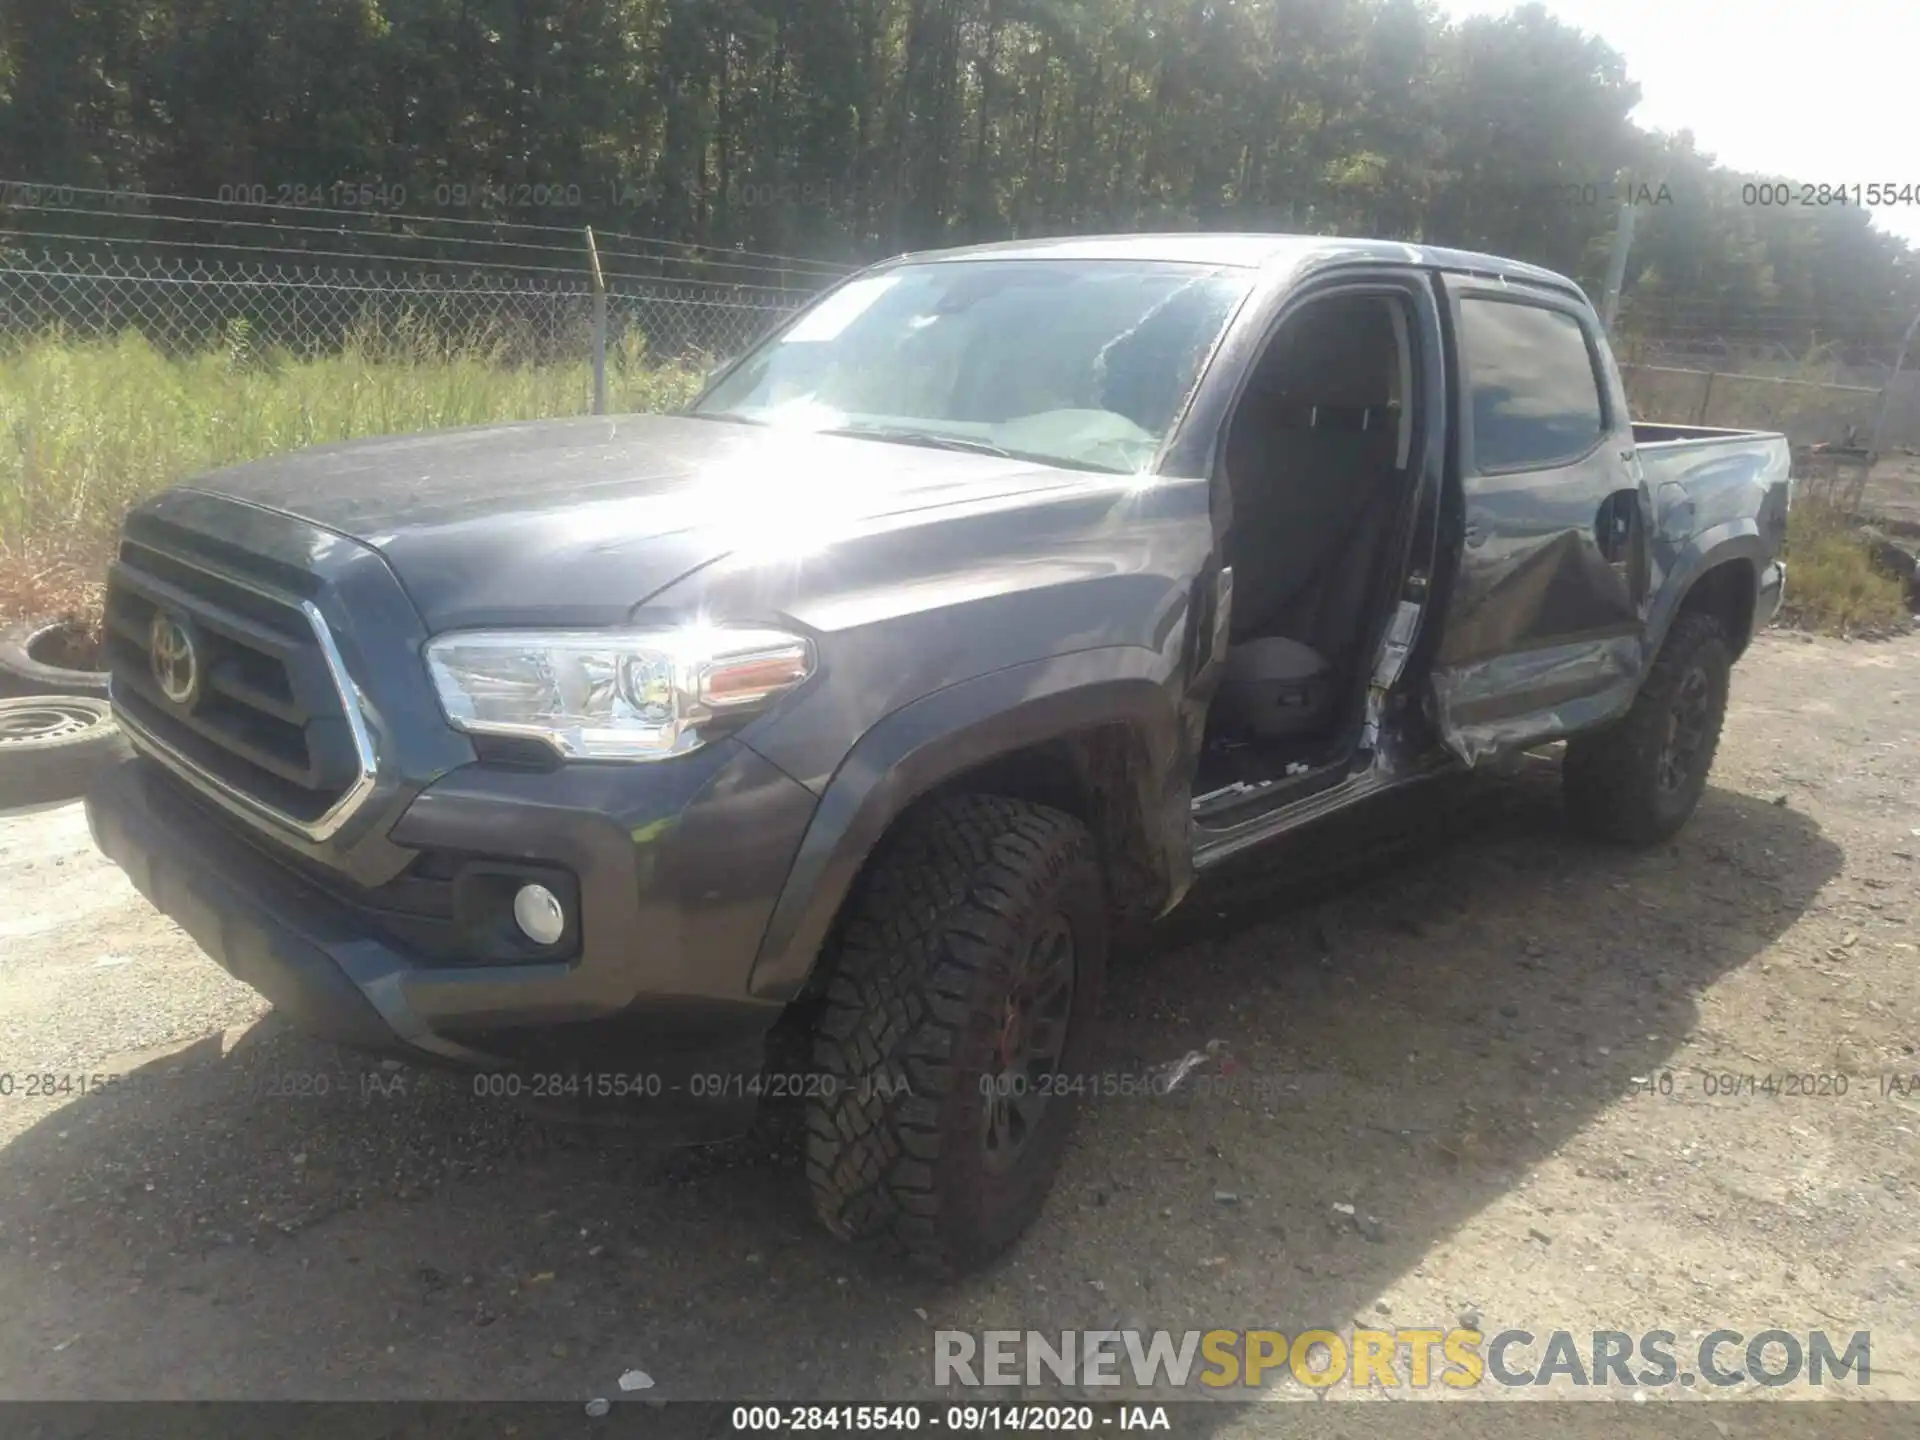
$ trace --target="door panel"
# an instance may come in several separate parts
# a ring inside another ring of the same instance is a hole
[[[1450,275],[1445,280],[1458,360],[1454,462],[1460,485],[1462,546],[1433,677],[1434,698],[1446,744],[1469,765],[1492,752],[1540,743],[1614,713],[1630,700],[1640,675],[1647,514],[1622,396],[1593,334],[1591,315],[1577,301]]]

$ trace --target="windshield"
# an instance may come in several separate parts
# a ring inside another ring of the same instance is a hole
[[[1252,283],[1247,271],[1171,263],[1123,261],[984,260],[907,264],[847,283],[749,356],[693,408],[698,415],[1017,456],[1072,467],[1133,474],[1149,467],[1222,330]]]

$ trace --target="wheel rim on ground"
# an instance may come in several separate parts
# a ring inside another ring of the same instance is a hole
[[[96,710],[52,697],[26,705],[0,710],[0,746],[40,742],[79,733],[98,725],[102,718]]]
[[[1661,791],[1669,794],[1682,790],[1692,777],[1697,761],[1706,741],[1711,711],[1711,683],[1704,667],[1694,666],[1682,679],[1669,710],[1667,732],[1659,761],[1658,781]]]
[[[1019,961],[1003,1009],[986,1078],[980,1140],[987,1169],[999,1174],[1011,1169],[1027,1151],[1061,1079],[1053,1072],[1065,1050],[1074,992],[1075,956],[1072,929],[1065,915],[1054,914],[1039,927]]]

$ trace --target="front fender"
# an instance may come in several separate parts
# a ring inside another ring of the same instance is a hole
[[[949,780],[1004,756],[1082,732],[1125,725],[1134,759],[1122,771],[1145,825],[1144,858],[1172,903],[1192,882],[1190,819],[1191,755],[1198,731],[1181,706],[1181,673],[1166,654],[1142,647],[1100,647],[1001,669],[936,691],[889,714],[866,732],[837,767],[818,804],[765,931],[749,986],[755,997],[788,1001],[802,990],[854,880],[892,823],[913,804]]]

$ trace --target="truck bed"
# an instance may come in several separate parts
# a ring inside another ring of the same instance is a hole
[[[1703,550],[1739,534],[1751,534],[1756,552],[1776,557],[1783,542],[1791,493],[1789,441],[1781,433],[1635,422],[1632,426],[1637,456],[1654,509],[1654,561],[1663,573],[1681,564],[1687,552]],[[1770,564],[1757,578],[1763,593],[1763,612],[1770,617],[1779,593],[1779,566]]]
[[[1637,447],[1655,446],[1697,441],[1746,439],[1785,439],[1776,432],[1694,426],[1634,420],[1632,424],[1632,432]]]

